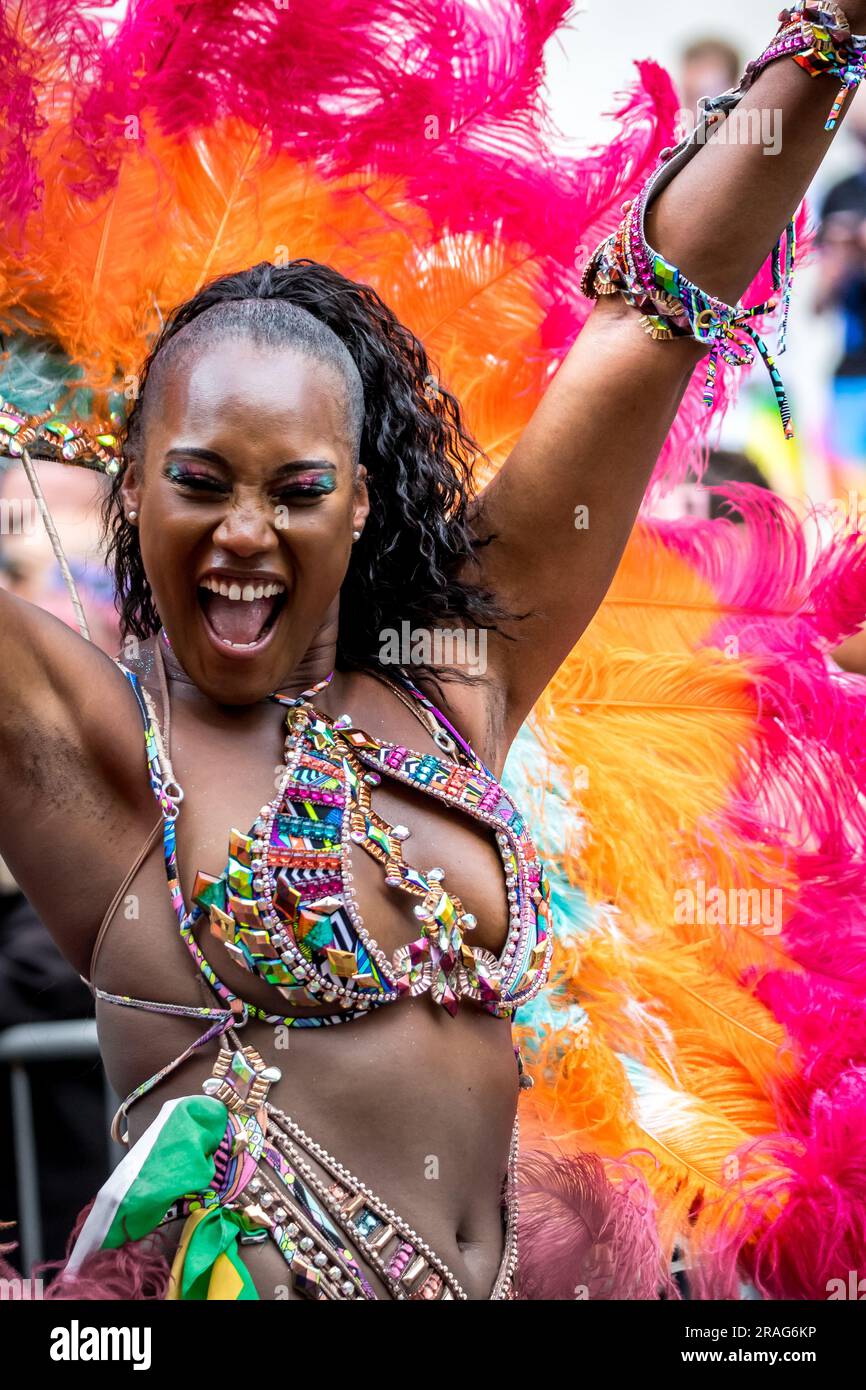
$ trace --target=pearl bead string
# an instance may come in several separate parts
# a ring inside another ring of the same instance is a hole
[[[306,1133],[290,1116],[269,1102],[266,1107],[270,1119],[317,1159],[325,1170],[352,1195],[362,1195],[370,1208],[416,1249],[453,1289],[459,1300],[468,1297],[454,1274],[417,1232],[352,1173]],[[517,1220],[516,1165],[519,1146],[519,1119],[515,1116],[509,1153],[507,1188],[507,1206],[508,1212],[505,1248],[491,1298],[500,1298],[497,1289],[505,1288],[516,1267],[517,1259]],[[338,1222],[345,1220],[335,1198],[295,1150],[286,1155],[294,1161]],[[398,1296],[405,1296],[388,1272],[377,1252],[369,1248],[369,1243],[360,1231],[353,1230],[352,1235],[364,1249],[365,1255],[377,1268]],[[284,1142],[292,1149],[290,1140],[284,1137]]]

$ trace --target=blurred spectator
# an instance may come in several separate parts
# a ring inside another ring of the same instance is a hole
[[[91,1060],[62,1060],[29,1065],[35,1135],[39,1164],[39,1183],[44,1259],[60,1259],[77,1215],[105,1179],[108,1170],[107,1123],[101,1062],[95,1057]],[[89,992],[60,954],[37,915],[4,868],[0,880],[0,1028],[93,1016],[93,1003]],[[17,1193],[8,1068],[0,1068],[0,1125],[5,1141],[0,1147],[0,1221],[17,1220]],[[4,1244],[19,1239],[15,1227],[1,1232]],[[6,1253],[10,1263],[20,1268],[20,1250]]]
[[[681,55],[680,64],[681,71],[680,88],[683,102],[682,129],[684,134],[690,132],[695,124],[698,102],[704,96],[717,96],[738,84],[744,70],[739,51],[726,40],[718,37],[707,36],[690,44]]]
[[[866,467],[866,92],[856,94],[844,125],[856,142],[858,169],[829,189],[820,211],[820,226],[818,235],[820,282],[814,310],[818,313],[834,310],[840,314],[843,333],[842,354],[834,373],[830,394],[827,441],[830,451],[837,459],[855,463],[859,471]]]
[[[769,484],[758,465],[744,453],[718,449],[711,452],[705,472],[699,483],[694,474],[678,485],[653,507],[653,515],[660,519],[669,520],[690,516],[713,520],[723,517],[736,521],[741,520],[741,516],[732,503],[711,491],[713,487],[727,483],[747,483],[769,490]]]
[[[743,520],[742,513],[733,502],[709,489],[729,483],[749,484],[768,490],[770,486],[758,465],[744,453],[719,449],[711,452],[706,469],[699,483],[694,475],[678,485],[653,507],[653,515],[662,520],[673,520],[689,517],[714,520],[725,518],[740,524]],[[866,628],[852,636],[831,653],[832,658],[844,671],[866,676]]]
[[[101,1063],[97,1059],[47,1062],[29,1067],[39,1170],[44,1259],[59,1259],[78,1213],[105,1179],[108,1165],[104,1087]],[[31,906],[0,859],[0,1027],[93,1016],[93,999],[73,969],[65,962]],[[59,532],[79,589],[94,640],[112,655],[117,651],[118,641],[112,582],[99,554],[98,504],[104,483],[97,474],[59,464],[41,463],[36,465],[46,501]],[[74,625],[74,612],[38,509],[20,465],[0,458],[0,585]],[[0,1222],[17,1220],[17,1198],[14,1149],[9,1140],[0,1145]],[[0,1133],[12,1135],[11,1104],[7,1069],[0,1069]],[[14,1228],[1,1232],[4,1244],[18,1239]],[[20,1251],[6,1253],[10,1262],[20,1268]]]
[[[93,640],[112,657],[118,650],[119,640],[112,578],[101,557],[99,508],[106,482],[97,472],[58,463],[40,462],[35,465],[47,505],[61,537],[63,547],[81,595]],[[21,465],[0,457],[0,585],[75,627],[73,607],[36,503]]]
[[[702,489],[707,489],[728,483],[749,484],[770,491],[770,485],[760,468],[747,454],[741,452],[718,449],[711,453],[706,470],[701,480]],[[741,519],[741,514],[731,502],[716,493],[709,493],[708,516],[713,520],[723,517],[737,521]]]

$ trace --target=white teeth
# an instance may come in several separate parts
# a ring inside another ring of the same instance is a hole
[[[285,586],[276,582],[263,585],[255,585],[247,583],[242,586],[236,581],[229,583],[210,576],[202,580],[201,587],[232,601],[251,602],[264,597],[272,597],[285,592]]]

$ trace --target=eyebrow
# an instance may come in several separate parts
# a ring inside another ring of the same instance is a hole
[[[226,468],[230,467],[227,460],[216,451],[194,446],[172,448],[166,451],[165,461],[177,458],[192,457]],[[274,470],[273,478],[313,468],[335,472],[338,468],[333,461],[325,459],[302,459],[285,463]]]

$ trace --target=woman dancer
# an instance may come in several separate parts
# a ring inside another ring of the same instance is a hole
[[[96,990],[103,1054],[128,1127],[129,1157],[99,1195],[72,1254],[71,1273],[96,1252],[159,1230],[174,1263],[170,1297],[509,1298],[517,1266],[513,1183],[519,1077],[508,1019],[543,986],[551,955],[546,883],[524,821],[497,782],[518,728],[585,628],[611,581],[660,449],[697,363],[735,357],[752,328],[738,301],[789,223],[839,124],[834,94],[862,79],[866,6],[796,5],[763,56],[647,188],[591,261],[585,287],[600,302],[505,466],[477,497],[466,473],[473,449],[454,398],[435,388],[424,349],[371,290],[305,259],[220,277],[172,313],[148,358],[111,499],[111,535],[127,645],[124,671],[42,612],[2,594],[3,855],[63,950]],[[768,163],[759,144],[701,139],[733,109],[782,111],[784,148]],[[453,681],[432,637],[446,629],[484,635],[484,662]],[[411,678],[384,665],[381,645],[406,626],[431,638]],[[786,431],[791,428],[781,384],[762,341],[753,338],[772,372]]]

